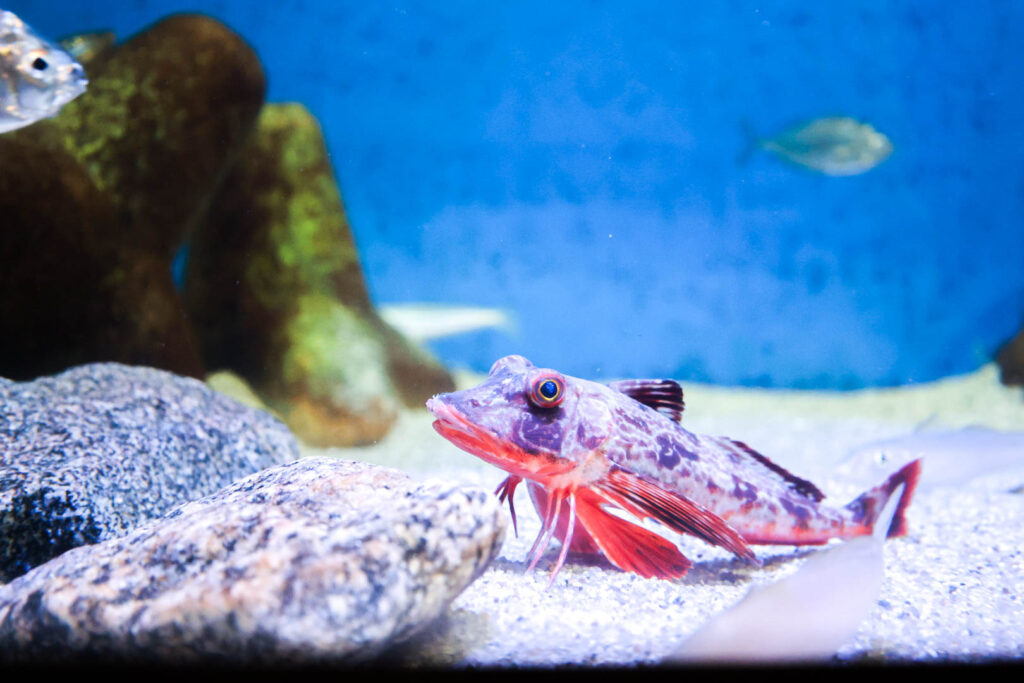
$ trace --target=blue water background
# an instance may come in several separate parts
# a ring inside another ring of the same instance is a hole
[[[517,321],[515,333],[481,332],[432,345],[445,360],[483,370],[504,353],[522,353],[537,363],[585,377],[668,376],[729,384],[838,388],[923,381],[976,369],[1024,322],[1024,3],[1011,0],[976,2],[547,2],[280,0],[49,2],[8,0],[4,5],[50,36],[107,27],[126,37],[171,11],[196,10],[218,17],[248,39],[265,62],[271,101],[302,101],[322,122],[374,298],[380,302],[433,301],[508,309]],[[850,115],[872,123],[895,143],[893,158],[862,176],[834,179],[788,165],[762,151],[739,163],[748,143],[745,128],[772,135],[791,124],[823,115]]]

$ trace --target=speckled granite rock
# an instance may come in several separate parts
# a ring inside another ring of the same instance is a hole
[[[149,661],[298,662],[365,659],[419,631],[480,574],[499,550],[507,522],[496,498],[485,490],[439,482],[418,483],[396,470],[320,456],[261,471],[201,500],[193,501],[119,539],[75,549],[0,588],[0,658],[9,661],[92,657]]]
[[[218,195],[203,226],[191,243],[185,285],[185,302],[198,331],[204,359],[211,369],[229,369],[245,379],[306,443],[316,446],[343,446],[377,441],[390,429],[402,404],[419,407],[432,395],[454,389],[453,379],[427,352],[409,343],[379,317],[371,304],[358,255],[318,122],[299,104],[267,104],[261,112],[252,138]]]
[[[174,506],[216,491],[243,476],[298,457],[297,442],[285,426],[267,414],[243,406],[194,380],[155,369],[111,364],[93,364],[74,368],[57,376],[20,384],[0,378],[0,580],[6,581],[73,547],[122,535],[143,522],[165,514]]]

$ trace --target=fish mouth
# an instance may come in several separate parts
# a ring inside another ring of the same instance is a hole
[[[436,418],[432,424],[433,428],[443,437],[460,448],[510,473],[528,477],[533,474],[527,464],[530,458],[528,454],[494,432],[472,422],[463,413],[443,399],[445,395],[437,395],[427,401],[426,407]]]
[[[433,428],[441,435],[462,447],[462,441],[470,441],[481,444],[491,444],[498,445],[500,441],[497,435],[476,425],[470,421],[459,411],[443,399],[444,395],[437,395],[427,401],[426,407],[436,418],[432,424]],[[472,454],[481,455],[473,449]]]

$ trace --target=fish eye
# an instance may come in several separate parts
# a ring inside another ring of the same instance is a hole
[[[35,69],[39,71],[43,71],[48,68],[49,64],[44,58],[40,57],[36,57],[31,66]]]
[[[528,394],[530,401],[539,408],[551,408],[560,404],[564,398],[565,388],[564,378],[554,372],[544,372],[532,380]]]

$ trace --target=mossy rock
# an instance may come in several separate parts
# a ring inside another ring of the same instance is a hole
[[[196,338],[171,280],[171,257],[205,213],[216,185],[250,132],[263,99],[264,77],[256,54],[236,35],[210,17],[179,14],[166,19],[116,47],[104,50],[88,63],[89,90],[65,107],[59,116],[0,137],[0,211],[5,219],[0,235],[0,312],[5,330],[0,337],[0,376],[26,380],[96,360],[116,360],[201,377],[205,371]]]
[[[263,100],[265,83],[258,57],[237,35],[210,17],[179,14],[159,22],[120,45],[105,50],[88,63],[89,90],[64,108],[58,117],[0,136],[0,211],[5,219],[0,235],[0,316],[5,322],[0,341],[0,376],[23,380],[88,362],[107,360],[149,365],[196,377],[205,374],[198,344],[170,275],[171,258],[202,219],[219,182],[249,135]]]
[[[235,33],[209,16],[184,14],[167,17],[112,50],[105,52],[89,64],[89,86],[86,94],[70,103],[52,125],[63,146],[85,167],[100,190],[109,194],[132,228],[119,235],[120,240],[172,257],[203,216],[217,186],[248,137],[264,99],[265,81],[258,55]]]
[[[296,104],[268,104],[262,110],[253,136],[211,207],[205,222],[191,243],[185,285],[187,307],[198,329],[204,358],[211,368],[231,370],[251,383],[256,392],[310,445],[323,446],[364,444],[379,439],[388,431],[403,404],[420,406],[432,394],[453,389],[452,377],[428,354],[405,340],[377,316],[369,297],[357,251],[319,125],[306,108]]]

